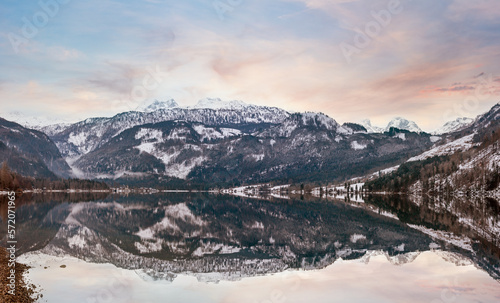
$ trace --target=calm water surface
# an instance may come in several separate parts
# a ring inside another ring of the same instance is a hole
[[[378,196],[337,200],[308,197],[252,198],[196,194],[157,194],[124,196],[88,195],[84,196],[52,195],[23,196],[18,199],[17,228],[19,260],[32,266],[29,277],[34,284],[41,286],[45,302],[321,302],[500,302],[499,230],[500,208],[497,201],[490,199],[439,199]],[[0,232],[4,244],[6,231],[3,223]],[[3,201],[0,216],[5,220]]]

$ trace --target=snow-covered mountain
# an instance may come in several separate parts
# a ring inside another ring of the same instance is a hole
[[[43,128],[72,168],[75,175],[91,178],[119,178],[126,175],[154,178],[162,177],[183,179],[189,182],[205,183],[246,182],[265,182],[277,179],[294,179],[298,181],[331,180],[365,174],[404,162],[410,157],[419,155],[435,145],[455,141],[458,137],[448,138],[451,134],[435,136],[422,132],[414,122],[399,117],[390,122],[385,133],[373,133],[375,129],[368,120],[364,122],[367,127],[352,123],[339,124],[333,119],[321,113],[290,113],[280,108],[253,105],[238,101],[226,101],[206,98],[193,107],[180,108],[174,100],[156,101],[144,107],[144,111],[125,112],[109,118],[91,118],[69,125],[54,125]],[[492,121],[499,118],[500,105],[497,104],[489,113],[478,117],[472,125],[460,132],[459,136],[466,136],[491,126]]]
[[[151,103],[142,105],[137,108],[137,111],[148,112],[152,112],[164,109],[169,109],[179,107],[178,103],[173,99],[169,99],[165,101],[155,100]]]
[[[391,127],[397,128],[403,130],[407,130],[411,132],[415,132],[418,133],[422,132],[422,131],[415,122],[400,117],[396,117],[391,120],[385,128],[380,127],[372,125],[371,121],[368,119],[363,120],[359,124],[366,128],[368,133],[379,133],[388,132]]]
[[[236,100],[226,101],[219,98],[206,98],[199,100],[197,104],[191,108],[200,109],[219,109],[240,110],[244,110],[250,107],[259,107],[257,106],[248,104],[242,101]]]
[[[70,125],[52,125],[44,128],[72,168],[76,177],[115,179],[130,176],[155,179],[159,176],[169,180],[175,178],[197,183],[256,182],[278,178],[297,178],[303,180],[327,178],[334,179],[340,175],[362,173],[375,168],[384,168],[388,164],[419,154],[432,146],[433,142],[428,134],[408,133],[403,134],[396,130],[386,134],[370,134],[359,124],[347,123],[340,125],[333,119],[321,113],[290,113],[279,108],[253,105],[238,101],[205,98],[192,107],[181,107],[173,100],[162,101],[156,100],[137,111],[125,112],[109,118],[92,118]]]
[[[374,126],[372,124],[370,120],[369,119],[365,119],[358,124],[362,125],[366,129],[368,133],[383,133],[384,129],[382,127]]]
[[[236,103],[232,101],[226,102],[209,99],[200,100],[197,108],[186,108],[176,107],[175,101],[171,100],[164,102],[156,102],[146,107],[147,111],[142,112],[134,111],[122,113],[110,118],[92,118],[73,124],[57,133],[51,133],[52,138],[65,157],[75,158],[88,153],[105,144],[112,138],[124,131],[138,125],[180,120],[190,122],[196,122],[211,126],[229,126],[234,125],[245,126],[251,129],[252,125],[263,124],[279,124],[291,115],[284,110],[274,107],[247,105],[241,102]],[[156,108],[160,108],[154,111],[148,111]],[[226,106],[235,108],[223,108]],[[218,103],[220,108],[216,108]]]
[[[318,179],[334,179],[340,175],[361,172],[406,158],[408,154],[415,155],[433,145],[429,134],[405,133],[403,141],[397,130],[384,134],[368,134],[352,126],[341,126],[334,120],[324,114],[312,113],[294,113],[279,124],[262,123],[254,125],[239,124],[227,125],[208,125],[198,122],[178,121],[167,121],[154,124],[143,124],[128,129],[111,138],[105,143],[82,155],[72,164],[84,176],[90,178],[120,178],[124,176],[140,176],[144,178],[155,178],[159,176],[183,179],[188,182],[203,183],[220,183],[263,182],[279,178],[303,180]],[[80,139],[71,137],[74,142]]]
[[[0,117],[1,117],[9,121],[12,121],[23,126],[23,127],[32,129],[41,130],[45,126],[58,124],[59,125],[66,125],[70,122],[61,122],[61,120],[57,119],[40,116],[33,116],[27,115],[17,111],[11,112],[1,112]]]
[[[407,130],[412,132],[421,133],[422,131],[414,121],[411,121],[404,118],[398,117],[396,117],[391,120],[386,127],[384,131],[386,132],[390,130],[392,127],[404,130]]]
[[[489,112],[478,116],[471,125],[461,130],[437,136],[433,136],[429,138],[437,144],[432,148],[417,156],[411,158],[390,175],[367,184],[368,190],[383,191],[401,190],[401,187],[393,188],[394,180],[406,180],[406,187],[410,192],[439,194],[452,192],[461,194],[465,193],[476,192],[493,196],[500,196],[500,154],[499,150],[500,134],[500,104],[496,104]],[[410,176],[408,167],[412,167],[411,170],[416,171],[420,170],[420,174]]]
[[[463,118],[457,118],[456,120],[450,121],[446,123],[441,127],[433,132],[433,134],[438,135],[449,133],[461,130],[466,128],[471,125],[474,121],[474,119],[465,117],[461,117]]]
[[[335,120],[331,118],[326,115],[319,113],[315,113],[307,112],[305,113],[298,113],[292,114],[282,123],[270,128],[259,134],[259,136],[282,137],[290,137],[292,133],[296,130],[300,128],[308,127],[327,131],[331,131],[335,132],[338,130],[342,133],[346,134],[349,131],[345,128],[342,128]]]

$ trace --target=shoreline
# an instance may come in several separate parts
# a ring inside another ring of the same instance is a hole
[[[8,266],[9,261],[7,249],[0,246],[0,280],[2,281],[0,291],[0,298],[2,298],[4,303],[29,303],[36,302],[44,296],[39,293],[36,286],[27,282],[25,276],[30,267],[24,264],[16,262],[15,265],[15,295],[13,296],[8,292],[9,290],[7,281],[10,269]]]

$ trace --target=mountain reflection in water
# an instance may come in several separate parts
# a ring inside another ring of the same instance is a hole
[[[103,195],[70,196],[59,195],[25,195],[18,198],[17,218],[18,254],[39,253],[55,256],[70,256],[93,263],[109,263],[124,269],[139,270],[150,278],[173,281],[180,273],[192,275],[203,281],[236,280],[246,277],[281,272],[287,269],[322,269],[338,260],[361,259],[368,260],[375,255],[383,255],[395,265],[412,262],[421,252],[440,249],[442,255],[457,264],[471,261],[497,280],[500,276],[499,255],[499,206],[497,201],[490,199],[455,199],[447,200],[398,196],[370,196],[351,200],[344,196],[344,201],[308,197],[256,197],[250,198],[225,195],[192,194],[116,195]],[[3,246],[6,238],[5,223],[1,226],[0,233]],[[6,218],[6,201],[2,201],[1,213],[3,222]]]

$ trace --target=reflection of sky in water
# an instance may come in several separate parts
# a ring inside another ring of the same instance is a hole
[[[23,262],[30,263],[34,268],[30,270],[29,278],[37,285],[42,286],[45,301],[52,303],[71,302],[197,302],[281,303],[290,302],[400,302],[500,302],[500,283],[494,280],[484,271],[476,269],[473,265],[459,266],[444,260],[434,252],[424,252],[412,262],[399,266],[392,265],[383,255],[371,257],[368,265],[357,260],[349,261],[339,260],[332,265],[322,270],[312,271],[292,271],[261,277],[245,278],[237,282],[222,281],[217,284],[198,282],[195,277],[185,276],[178,276],[173,283],[161,281],[145,281],[133,271],[119,269],[110,264],[89,264],[73,258],[62,259],[53,257],[33,255],[19,258]],[[58,267],[63,264],[68,266],[65,269]]]

